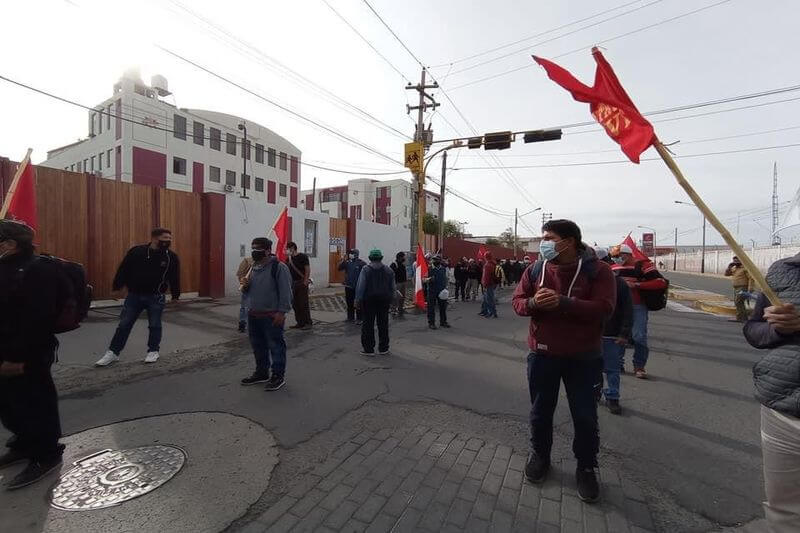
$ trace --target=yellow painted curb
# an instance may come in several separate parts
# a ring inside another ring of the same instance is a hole
[[[696,307],[706,312],[728,316],[736,316],[736,310],[734,306],[717,302],[701,301],[696,301],[695,303]]]

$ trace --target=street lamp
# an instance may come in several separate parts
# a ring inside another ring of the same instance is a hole
[[[653,262],[656,266],[658,265],[657,260],[657,234],[655,229],[647,226],[641,225],[639,225],[636,227],[649,230],[653,232],[653,236],[654,256]]]
[[[435,152],[429,156],[423,167],[422,178],[417,185],[420,189],[418,192],[417,213],[417,232],[418,242],[423,242],[424,237],[423,226],[424,212],[422,208],[424,201],[424,191],[423,180],[426,175],[428,166],[433,159],[440,153],[444,152],[442,164],[442,171],[440,187],[439,210],[439,233],[438,237],[439,243],[440,253],[443,252],[444,204],[446,188],[446,166],[447,150],[464,146],[460,140],[456,140],[451,144]]]
[[[701,273],[705,273],[705,264],[706,242],[706,218],[704,214],[703,217],[702,241],[701,262]],[[674,202],[677,204],[686,205],[697,207],[694,203],[675,200]]]
[[[534,209],[521,215],[518,215],[518,210],[519,209],[515,208],[514,231],[514,256],[515,260],[517,259],[518,241],[518,232],[517,234],[518,218],[523,217],[529,215],[542,209],[542,207],[538,207]]]

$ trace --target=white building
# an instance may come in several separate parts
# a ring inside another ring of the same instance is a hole
[[[317,189],[315,199],[313,190],[302,190],[300,204],[308,210],[325,213],[334,218],[349,218],[374,222],[408,229],[411,223],[413,196],[411,182],[403,179],[380,181],[369,179],[348,180],[347,185]],[[426,190],[426,212],[438,216],[440,195]]]
[[[268,204],[297,206],[300,181],[300,149],[265,127],[228,114],[202,110],[178,108],[164,100],[170,94],[165,77],[154,76],[149,86],[144,83],[137,72],[128,72],[114,85],[113,95],[88,113],[88,138],[50,151],[42,165],[78,172],[94,173],[108,179],[196,192],[240,193],[245,190],[247,196]],[[247,141],[245,141],[240,125],[246,127]]]

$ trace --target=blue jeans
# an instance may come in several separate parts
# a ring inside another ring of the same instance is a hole
[[[643,304],[637,304],[633,306],[633,319],[632,338],[634,346],[633,363],[635,369],[644,369],[646,365],[649,355],[649,350],[647,342],[648,308]]]
[[[617,344],[613,338],[603,338],[603,349],[604,371],[606,375],[606,388],[602,391],[607,400],[619,400],[620,396],[620,379],[621,361],[624,356],[625,346]]]
[[[141,312],[147,310],[149,331],[148,342],[148,351],[159,351],[162,334],[162,315],[165,304],[165,296],[161,294],[141,294],[129,293],[124,302],[121,312],[120,321],[108,349],[117,355],[124,349],[131,331]]]
[[[490,316],[497,316],[495,293],[496,287],[492,286],[486,288],[483,296],[483,300],[482,304],[481,313]]]
[[[248,322],[249,339],[254,353],[256,365],[256,373],[263,376],[269,375],[270,367],[273,375],[283,377],[285,373],[287,348],[284,336],[284,327],[274,325],[271,317],[258,318],[250,316]]]
[[[249,305],[249,299],[247,293],[242,293],[240,301],[239,320],[240,323],[244,323],[247,322]]]
[[[574,428],[573,452],[577,460],[578,468],[592,468],[597,466],[597,456],[599,449],[599,430],[596,398],[602,383],[602,360],[599,356],[592,359],[576,359],[567,357],[547,356],[532,353],[528,354],[528,380],[531,403],[530,421],[531,429],[531,445],[534,452],[542,458],[549,459],[553,442],[553,416],[558,402],[560,383],[564,381],[568,401]]]

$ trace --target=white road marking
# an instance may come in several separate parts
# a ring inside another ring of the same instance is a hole
[[[689,313],[704,313],[701,311],[697,310],[682,304],[672,301],[667,301],[667,307],[672,310],[675,311]]]

